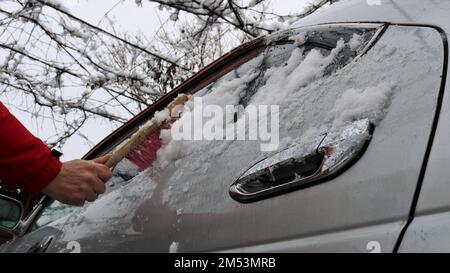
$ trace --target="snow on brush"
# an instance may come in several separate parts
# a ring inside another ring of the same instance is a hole
[[[157,151],[157,160],[155,164],[160,167],[164,168],[172,162],[180,157],[182,150],[182,145],[181,141],[176,141],[172,139],[171,129],[163,129],[165,130],[161,130],[160,137],[164,146]]]
[[[171,119],[170,118],[170,111],[168,109],[164,109],[164,110],[157,112],[154,115],[154,121],[158,124],[160,125],[167,120]]]

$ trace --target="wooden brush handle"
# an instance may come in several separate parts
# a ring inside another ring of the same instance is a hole
[[[111,169],[131,152],[140,144],[150,135],[156,132],[161,127],[157,123],[151,122],[147,127],[142,128],[136,133],[128,140],[117,150],[111,154],[109,160],[104,164]],[[169,105],[166,109],[168,109],[171,116],[173,108],[179,105],[183,105],[186,101],[190,100],[188,96],[183,94],[179,96],[171,103]]]

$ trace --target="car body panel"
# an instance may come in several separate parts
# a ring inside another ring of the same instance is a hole
[[[303,238],[285,240],[269,243],[253,245],[251,246],[225,250],[224,253],[234,253],[238,252],[251,253],[293,253],[297,252],[308,253],[337,253],[341,252],[358,253],[388,253],[392,251],[392,242],[397,239],[400,228],[404,225],[404,220],[390,223],[378,225],[371,225],[367,227],[358,227],[341,231],[332,231]]]
[[[450,223],[449,219],[450,207],[450,173],[447,166],[450,159],[450,146],[448,142],[448,137],[450,134],[450,98],[448,92],[445,92],[443,99],[441,111],[434,141],[420,193],[414,219],[408,228],[402,241],[399,250],[401,252],[450,252]]]

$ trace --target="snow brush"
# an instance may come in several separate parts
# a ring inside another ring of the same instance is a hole
[[[162,145],[160,134],[161,129],[167,129],[166,127],[171,125],[163,121],[158,121],[155,117],[143,126],[127,140],[123,142],[121,146],[110,154],[110,159],[104,164],[112,170],[122,159],[126,158],[136,165],[142,170],[144,170],[150,166],[156,159],[156,152]],[[181,94],[162,111],[168,111],[168,116],[172,117],[173,113],[171,112],[178,106],[182,106],[189,100],[190,96],[183,94]]]

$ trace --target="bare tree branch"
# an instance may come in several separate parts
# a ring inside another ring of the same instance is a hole
[[[6,57],[0,61],[0,85],[3,96],[20,97],[24,105],[16,108],[30,114],[31,118],[48,120],[53,124],[54,133],[46,142],[52,145],[63,145],[67,139],[76,135],[87,138],[80,130],[92,119],[107,120],[116,126],[123,123],[147,107],[160,97],[232,48],[246,41],[282,28],[299,19],[311,14],[320,8],[337,1],[327,0],[316,0],[301,13],[282,15],[270,12],[271,0],[191,0],[147,0],[171,13],[170,18],[162,23],[152,40],[140,34],[134,35],[118,32],[112,23],[108,28],[94,25],[71,13],[58,0],[34,0],[22,1],[16,0],[4,5],[0,1],[0,55]],[[106,18],[113,9],[119,5],[117,1],[102,18]]]

